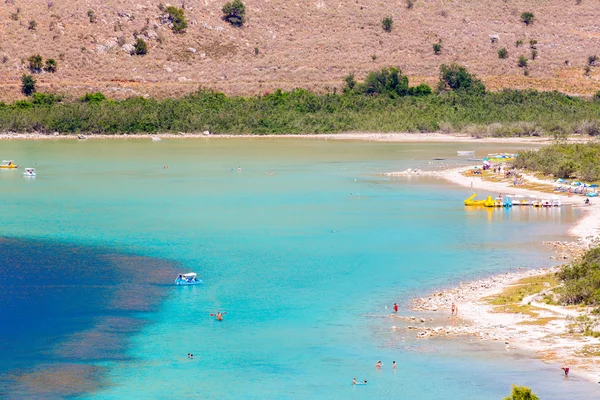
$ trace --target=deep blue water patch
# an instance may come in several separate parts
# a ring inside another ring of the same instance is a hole
[[[40,398],[63,397],[93,391],[103,386],[103,368],[96,367],[98,362],[110,360],[123,360],[127,358],[126,347],[128,336],[138,331],[145,323],[145,313],[154,311],[168,293],[177,270],[177,263],[159,259],[119,253],[106,249],[40,241],[15,239],[0,239],[0,398]]]

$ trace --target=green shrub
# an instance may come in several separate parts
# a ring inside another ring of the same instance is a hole
[[[527,387],[513,385],[511,394],[503,400],[539,400],[539,397],[532,393],[531,389]]]
[[[168,18],[172,25],[172,31],[175,33],[185,33],[188,25],[186,19],[184,10],[180,8],[173,6],[166,7],[166,11],[169,16]]]
[[[245,22],[245,17],[246,9],[244,3],[240,0],[233,0],[225,4],[222,9],[223,15],[222,19],[236,27],[242,27]]]
[[[431,87],[426,84],[422,83],[415,87],[409,87],[408,91],[408,95],[413,96],[427,96],[432,94],[432,90]]]
[[[538,54],[537,50],[532,50],[531,53],[531,59],[534,60],[536,59]]]
[[[508,58],[508,50],[505,48],[500,48],[497,53],[499,58],[501,59],[505,59]]]
[[[43,65],[43,60],[41,56],[42,55],[37,54],[37,55],[30,56],[27,60],[29,63],[29,68],[30,72],[35,73],[39,73],[42,71]]]
[[[534,23],[535,17],[533,13],[529,12],[523,12],[521,15],[521,20],[524,24],[528,26]]]
[[[393,20],[391,16],[386,16],[388,17],[383,18],[382,22],[382,26],[385,32],[392,32]]]
[[[432,45],[434,54],[437,55],[441,54],[442,46],[441,40]]]
[[[101,92],[98,92],[94,93],[86,93],[81,99],[82,102],[87,103],[96,104],[102,102],[106,100],[106,97]]]
[[[36,30],[37,26],[37,22],[34,20],[30,20],[28,24],[28,29],[31,30]]]
[[[517,64],[518,64],[518,67],[522,68],[526,68],[528,65],[528,60],[525,56],[521,55],[522,56],[519,56]]]
[[[485,86],[474,74],[470,74],[465,67],[454,63],[450,65],[442,65],[440,68],[440,76],[439,91],[454,91],[469,94],[479,95],[485,93]]]
[[[134,54],[136,55],[140,55],[142,56],[147,54],[147,44],[143,39],[138,37],[135,44],[134,49]]]
[[[523,46],[523,40],[517,40],[515,43],[515,47],[519,48],[522,44]]]
[[[88,10],[87,15],[90,23],[96,23],[97,19],[97,18],[94,11],[92,10]]]
[[[29,96],[36,92],[36,80],[30,75],[23,74],[21,78],[21,84],[22,82],[21,91],[25,96]]]
[[[568,304],[575,304],[596,305],[600,305],[600,247],[595,247],[586,252],[580,261],[575,261],[568,265],[564,266],[558,274],[559,278],[565,283],[560,292],[562,302]]]
[[[590,66],[594,66],[596,62],[597,60],[598,62],[598,56],[596,55],[590,55],[592,56],[588,56],[588,65]]]
[[[18,110],[27,110],[33,108],[33,104],[31,102],[24,100],[17,100],[12,106],[12,108]]]
[[[61,98],[52,93],[41,93],[37,92],[39,93],[33,93],[32,96],[32,103],[37,106],[51,106],[60,101],[61,101]]]
[[[533,49],[537,49],[537,42],[538,44],[537,40],[533,39],[532,38],[529,42],[530,48]]]
[[[355,80],[355,76],[353,73],[348,75],[344,78],[345,84],[344,90],[345,92],[349,92],[353,91],[357,84],[357,81]]]
[[[55,73],[57,70],[57,63],[55,59],[51,58],[49,60],[48,58],[45,62],[44,70],[47,72],[51,73]]]
[[[408,95],[408,78],[402,75],[402,71],[400,69],[391,67],[393,68],[384,68],[379,71],[375,71],[368,74],[364,82],[355,86],[355,90],[356,92],[368,95],[387,95],[391,97],[404,96]]]

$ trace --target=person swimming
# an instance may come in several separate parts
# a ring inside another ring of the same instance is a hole
[[[376,368],[380,369],[382,367],[382,363],[383,362],[379,361],[376,363]]]
[[[223,319],[223,314],[221,312],[217,312],[216,315],[216,320],[218,321],[222,321]]]

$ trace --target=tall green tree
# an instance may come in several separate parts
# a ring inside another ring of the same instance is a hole
[[[245,22],[245,17],[246,9],[244,3],[240,0],[234,0],[225,4],[222,9],[223,15],[223,19],[232,25],[238,27],[242,27]]]
[[[22,93],[26,96],[29,96],[36,92],[36,80],[30,75],[23,74],[21,78],[22,85],[21,88]]]

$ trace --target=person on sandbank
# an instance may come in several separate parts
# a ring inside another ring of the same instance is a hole
[[[458,308],[455,304],[454,301],[451,306],[451,315],[458,315]]]

